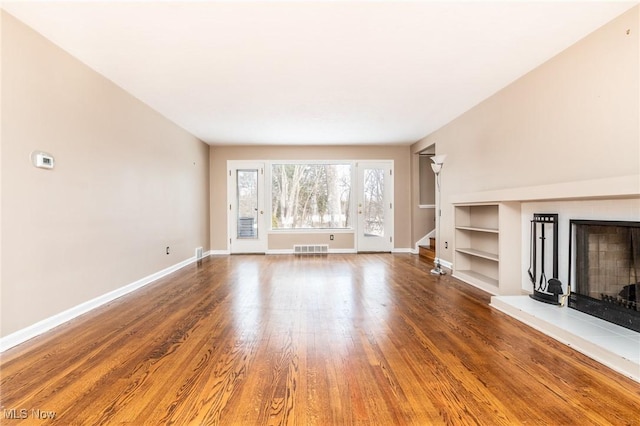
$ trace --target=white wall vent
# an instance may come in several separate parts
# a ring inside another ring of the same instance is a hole
[[[319,245],[294,245],[294,254],[298,255],[315,254],[328,254],[328,244],[321,244]]]

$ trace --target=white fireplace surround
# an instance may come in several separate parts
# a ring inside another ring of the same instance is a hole
[[[640,333],[616,325],[567,307],[557,307],[534,301],[527,296],[503,296],[492,298],[492,305],[507,314],[572,347],[582,353],[635,380],[640,382]],[[637,221],[640,217],[640,197],[630,199],[606,199],[527,202],[522,204],[521,214],[522,218],[522,264],[527,266],[529,259],[529,233],[530,221],[534,213],[559,213],[559,278],[565,291],[568,279],[569,219]],[[532,292],[532,285],[525,273],[522,275],[522,291],[528,293]]]
[[[632,199],[579,200],[566,201],[532,202],[522,203],[521,209],[522,227],[522,244],[521,249],[522,265],[528,265],[530,253],[529,239],[530,235],[530,221],[534,213],[558,213],[558,247],[559,277],[555,277],[563,283],[563,288],[566,292],[566,285],[568,281],[569,254],[569,243],[570,219],[601,220],[628,221],[638,221],[640,217],[640,198]],[[522,289],[527,292],[531,292],[531,283],[526,274],[522,274]]]
[[[640,333],[604,321],[565,306],[559,307],[535,301],[527,296],[534,290],[526,271],[530,253],[530,223],[534,213],[558,213],[559,271],[557,278],[563,283],[563,291],[567,289],[569,261],[569,219],[636,221],[640,220],[640,176],[635,175],[523,188],[515,188],[452,196],[447,200],[452,203],[519,202],[521,219],[520,252],[521,271],[520,275],[521,295],[495,295],[492,299],[491,306],[535,328],[553,338],[568,345],[601,363],[635,380],[640,382]]]

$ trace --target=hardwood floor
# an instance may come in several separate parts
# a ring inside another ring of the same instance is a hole
[[[238,256],[210,257],[37,338],[1,354],[0,424],[44,424],[36,415],[55,411],[53,423],[68,425],[122,424],[321,425],[397,425],[464,424],[497,425],[607,425],[640,424],[640,385],[489,307],[489,295],[449,277],[431,277],[428,266],[411,255],[370,254],[315,257],[277,256]]]

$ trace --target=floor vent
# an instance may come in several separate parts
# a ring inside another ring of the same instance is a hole
[[[320,245],[294,245],[294,254],[298,255],[315,254],[328,254],[328,244],[322,244]]]
[[[201,260],[203,256],[203,248],[201,247],[197,247],[195,250],[195,256],[196,260]]]

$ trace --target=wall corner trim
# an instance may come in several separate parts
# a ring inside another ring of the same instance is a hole
[[[112,291],[82,303],[10,334],[4,337],[0,338],[0,353],[40,335],[52,329],[103,305],[143,287],[180,269],[196,261],[195,256],[190,258],[169,267]],[[203,258],[210,255],[211,251],[204,253]]]

